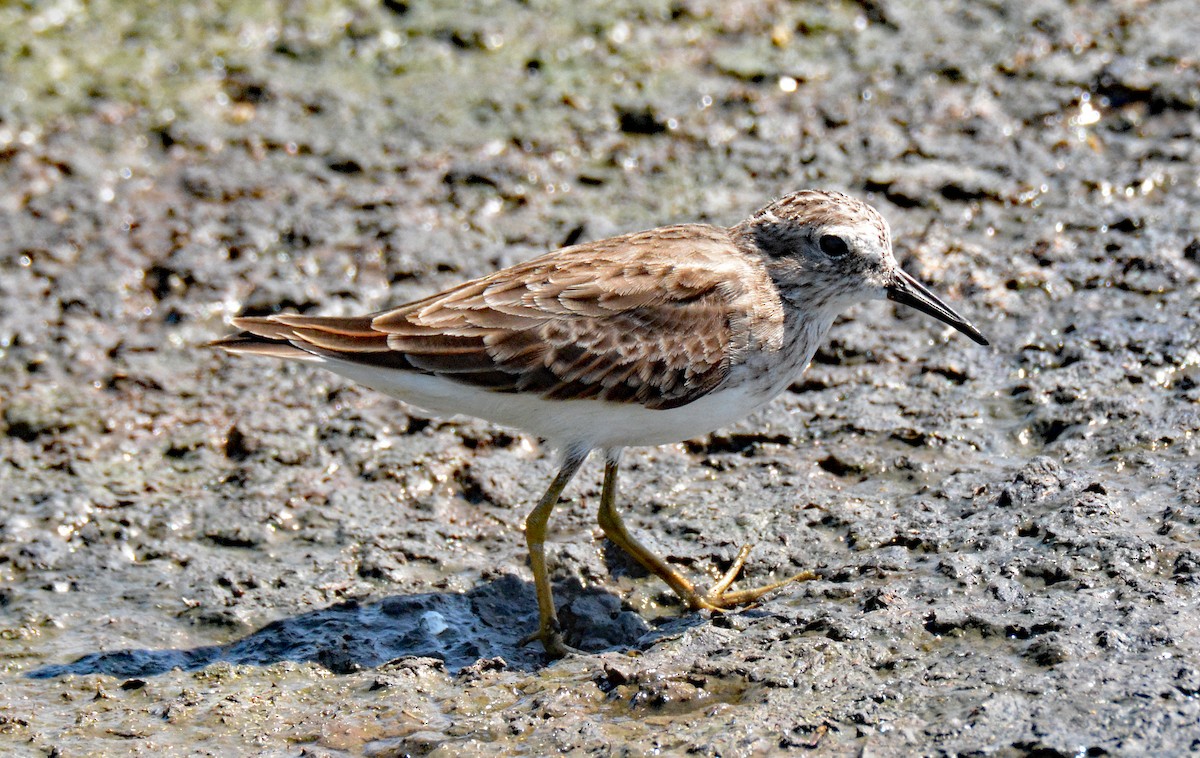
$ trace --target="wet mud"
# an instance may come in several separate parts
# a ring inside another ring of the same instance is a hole
[[[0,7],[0,14],[0,614],[0,750],[13,755],[541,755],[546,753],[768,755],[1180,755],[1200,750],[1200,79],[1194,3],[947,3],[524,3],[54,4]],[[520,524],[555,467],[535,440],[473,420],[434,418],[308,367],[226,357],[203,347],[238,313],[359,313],[403,302],[564,244],[679,221],[733,223],[774,196],[809,186],[844,190],[873,201],[890,221],[903,265],[981,327],[993,345],[983,349],[927,318],[878,302],[846,314],[803,378],[765,411],[701,440],[627,453],[621,505],[632,530],[697,580],[719,575],[752,542],[746,585],[809,569],[818,575],[735,614],[692,613],[603,538],[595,522],[601,464],[589,461],[552,520],[551,570],[569,642],[591,654],[553,662],[520,641],[537,623]]]

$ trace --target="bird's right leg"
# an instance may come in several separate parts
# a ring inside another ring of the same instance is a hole
[[[560,469],[537,505],[528,515],[525,522],[525,533],[539,610],[539,627],[537,631],[523,640],[522,645],[539,639],[548,654],[557,658],[576,651],[568,646],[563,641],[552,593],[552,589],[546,567],[544,546],[549,518],[563,491],[587,457],[589,450],[576,451],[568,450],[564,455]]]
[[[705,607],[695,603],[694,599],[700,597],[693,583],[635,538],[627,529],[616,508],[617,479],[621,449],[606,449],[606,462],[598,518],[598,523],[607,538],[631,556],[648,571],[659,577],[670,586],[673,591],[693,607]]]
[[[599,524],[606,537],[628,553],[647,570],[659,577],[686,603],[693,609],[721,610],[752,603],[764,595],[794,582],[816,579],[817,575],[812,572],[802,572],[786,579],[751,589],[730,592],[729,588],[738,576],[751,550],[751,546],[744,546],[739,552],[729,570],[706,592],[699,592],[694,584],[639,541],[628,531],[616,508],[617,479],[621,449],[606,450],[605,472],[598,517]]]

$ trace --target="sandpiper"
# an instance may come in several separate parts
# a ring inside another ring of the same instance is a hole
[[[749,603],[807,573],[752,589],[729,591],[750,550],[743,547],[729,572],[704,592],[637,540],[625,527],[616,504],[618,464],[624,447],[673,443],[709,433],[758,409],[786,389],[806,367],[838,314],[855,303],[886,297],[937,318],[984,346],[989,343],[975,327],[897,266],[887,223],[873,207],[836,192],[805,190],[781,198],[731,228],[700,224],[673,225],[564,248],[392,309],[356,317],[285,315],[234,318],[234,326],[245,331],[213,343],[227,351],[307,361],[438,415],[470,415],[539,435],[559,450],[560,470],[524,523],[539,610],[539,628],[527,640],[540,640],[552,657],[570,653],[559,626],[545,562],[546,524],[565,487],[593,449],[604,450],[605,468],[598,520],[604,535],[665,582],[692,608],[723,609]]]

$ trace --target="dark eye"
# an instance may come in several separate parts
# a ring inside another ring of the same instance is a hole
[[[846,255],[849,251],[848,243],[842,238],[836,235],[828,234],[820,237],[818,241],[818,245],[822,252],[832,258],[838,258]]]

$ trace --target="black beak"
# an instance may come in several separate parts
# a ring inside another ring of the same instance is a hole
[[[981,345],[989,345],[988,340],[969,322],[957,313],[914,278],[902,270],[897,269],[895,279],[887,288],[887,295],[890,300],[912,307],[953,327]]]

